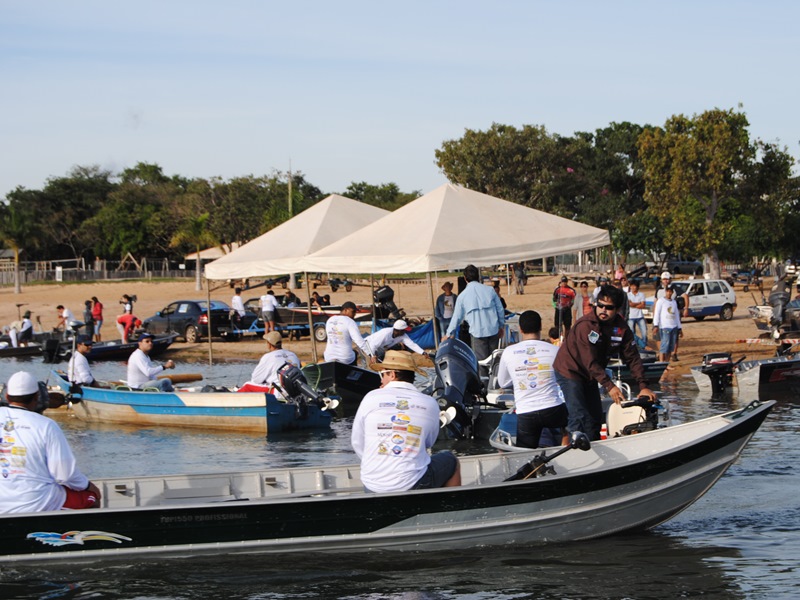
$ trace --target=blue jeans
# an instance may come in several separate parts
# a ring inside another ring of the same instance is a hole
[[[541,444],[542,433],[546,429],[557,430],[556,438],[560,444],[562,430],[567,426],[568,418],[566,404],[559,405],[541,410],[517,414],[516,446],[528,448],[538,448]]]
[[[563,376],[558,371],[554,371],[556,379],[564,395],[568,413],[567,429],[570,433],[580,431],[586,434],[592,442],[600,439],[600,432],[604,418],[598,383],[594,380],[572,379]]]
[[[677,341],[679,328],[663,329],[660,328],[659,331],[661,340],[659,349],[660,353],[669,355],[673,353],[675,349]]]
[[[646,347],[647,339],[647,327],[644,317],[634,318],[628,320],[628,325],[635,337],[637,345],[640,349],[644,349]]]
[[[163,392],[170,392],[174,391],[173,384],[169,378],[163,378],[149,381],[141,386],[140,389],[151,388],[156,388]]]
[[[444,487],[445,483],[454,475],[459,461],[451,451],[443,451],[432,455],[426,472],[411,489],[428,489]]]

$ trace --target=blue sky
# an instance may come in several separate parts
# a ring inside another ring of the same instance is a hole
[[[98,165],[116,172],[142,161],[159,163],[166,173],[194,177],[261,175],[292,167],[325,192],[341,192],[353,181],[398,184],[403,191],[429,191],[446,181],[436,166],[434,152],[444,140],[460,138],[465,129],[486,129],[494,122],[513,125],[536,124],[563,135],[594,130],[616,121],[661,125],[673,114],[692,115],[713,108],[741,108],[749,118],[751,137],[784,144],[793,156],[800,157],[799,80],[798,76],[800,2],[674,1],[543,2],[387,2],[149,1],[0,1],[0,198],[18,185],[40,189],[49,177],[65,176],[74,165]]]

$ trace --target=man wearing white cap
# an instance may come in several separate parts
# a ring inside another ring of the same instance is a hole
[[[91,386],[95,384],[95,379],[92,373],[86,356],[91,350],[93,343],[92,337],[88,335],[79,335],[76,341],[76,351],[70,359],[67,372],[69,381],[76,384],[81,385]]]
[[[282,336],[280,332],[273,331],[264,335],[267,345],[267,352],[262,357],[253,372],[250,379],[239,391],[247,391],[246,386],[252,386],[273,387],[280,382],[278,371],[285,364],[289,363],[299,368],[301,363],[297,355],[293,352],[282,348]],[[276,397],[282,397],[282,394],[275,392]]]
[[[412,330],[405,320],[399,319],[390,327],[383,328],[372,334],[366,338],[366,344],[372,357],[378,359],[382,359],[386,350],[400,344],[418,354],[425,354],[423,349],[406,334]]]
[[[127,377],[127,382],[130,387],[139,389],[150,388],[155,388],[163,392],[170,392],[174,390],[171,380],[167,378],[157,379],[157,375],[167,369],[175,369],[175,363],[171,360],[166,361],[163,366],[152,362],[149,355],[153,347],[153,335],[146,332],[139,335],[138,342],[138,347],[130,356],[128,360]]]
[[[0,441],[4,450],[0,464],[0,513],[25,513],[65,509],[81,509],[99,506],[101,497],[99,489],[77,468],[76,461],[64,434],[55,422],[39,413],[44,410],[45,406],[39,396],[39,385],[33,376],[26,372],[20,371],[11,376],[6,387],[7,405],[0,406]]]

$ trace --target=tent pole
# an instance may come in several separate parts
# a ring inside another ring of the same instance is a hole
[[[312,356],[312,360],[315,364],[317,361],[317,355],[316,340],[313,323],[313,319],[311,305],[311,282],[308,276],[308,272],[304,272],[304,279],[306,283],[307,301],[307,311],[310,335],[311,339]]]
[[[212,328],[211,313],[211,286],[209,281],[207,279],[206,283],[207,295],[207,311],[208,333],[208,346],[209,366],[213,366],[212,334],[211,333]]]
[[[435,347],[437,350],[439,346],[439,336],[436,328],[437,326],[435,314],[435,301],[434,295],[431,274],[429,271],[427,274],[427,280],[432,311],[432,317],[434,337]]]
[[[375,333],[377,328],[376,317],[375,294],[374,274],[371,273],[370,276],[371,296],[372,314],[372,320],[371,333]]]

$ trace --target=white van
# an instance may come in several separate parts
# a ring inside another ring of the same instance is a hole
[[[720,320],[731,320],[735,309],[737,305],[735,292],[727,281],[720,279],[693,279],[689,280],[674,281],[672,285],[676,287],[678,296],[688,293],[689,301],[689,315],[699,322],[709,316],[719,316]],[[652,320],[655,296],[651,296],[646,299],[646,307],[642,310],[646,320]]]

